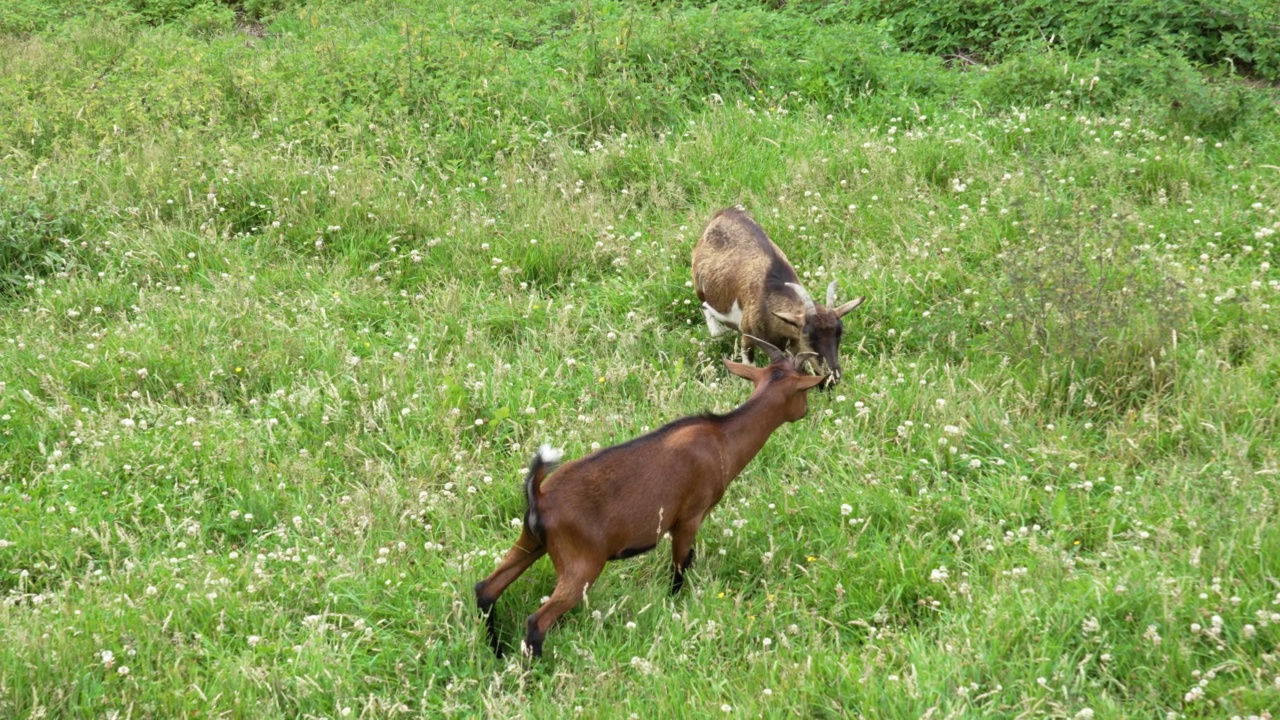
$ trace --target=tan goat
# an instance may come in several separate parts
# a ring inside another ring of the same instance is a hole
[[[866,297],[859,297],[835,308],[836,281],[828,285],[825,306],[814,303],[784,254],[746,213],[734,207],[717,212],[702,234],[693,252],[692,271],[694,286],[712,336],[720,336],[728,329],[741,332],[744,351],[750,352],[756,343],[750,336],[756,336],[783,349],[800,354],[813,352],[829,370],[831,383],[838,382],[841,375],[839,345],[843,331],[842,317],[863,303]]]

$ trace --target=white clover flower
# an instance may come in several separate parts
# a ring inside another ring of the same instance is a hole
[[[848,504],[842,504],[840,507],[841,515],[847,516],[851,514],[853,510],[852,506]]]
[[[1162,638],[1158,633],[1158,629],[1156,625],[1149,625],[1143,635],[1143,638],[1151,642],[1153,645],[1158,646],[1162,643]]]

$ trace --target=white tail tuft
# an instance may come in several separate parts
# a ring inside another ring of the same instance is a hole
[[[543,444],[538,451],[538,455],[541,461],[548,464],[557,463],[561,460],[563,453],[562,449],[554,448],[548,444]]]

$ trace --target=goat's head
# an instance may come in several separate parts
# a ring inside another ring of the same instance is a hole
[[[825,364],[832,384],[838,382],[842,376],[839,355],[839,346],[843,332],[842,317],[865,302],[865,297],[859,297],[836,307],[836,282],[832,280],[827,289],[826,305],[816,305],[802,285],[795,283],[787,283],[804,304],[804,314],[776,311],[774,315],[800,329],[802,340],[802,349],[816,354],[815,364],[818,371]]]
[[[769,355],[771,362],[765,368],[724,360],[726,367],[731,373],[753,382],[755,386],[754,396],[769,392],[778,393],[784,400],[784,417],[788,423],[804,418],[807,413],[807,391],[824,381],[824,376],[804,374],[803,365],[816,357],[816,353],[806,352],[790,358],[775,346],[757,338],[752,339]]]

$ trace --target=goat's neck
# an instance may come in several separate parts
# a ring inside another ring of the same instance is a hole
[[[739,474],[761,449],[771,435],[784,421],[782,405],[784,401],[773,393],[763,392],[755,395],[736,411],[726,418],[723,428],[723,443],[721,452],[725,472],[724,481],[726,485]]]

